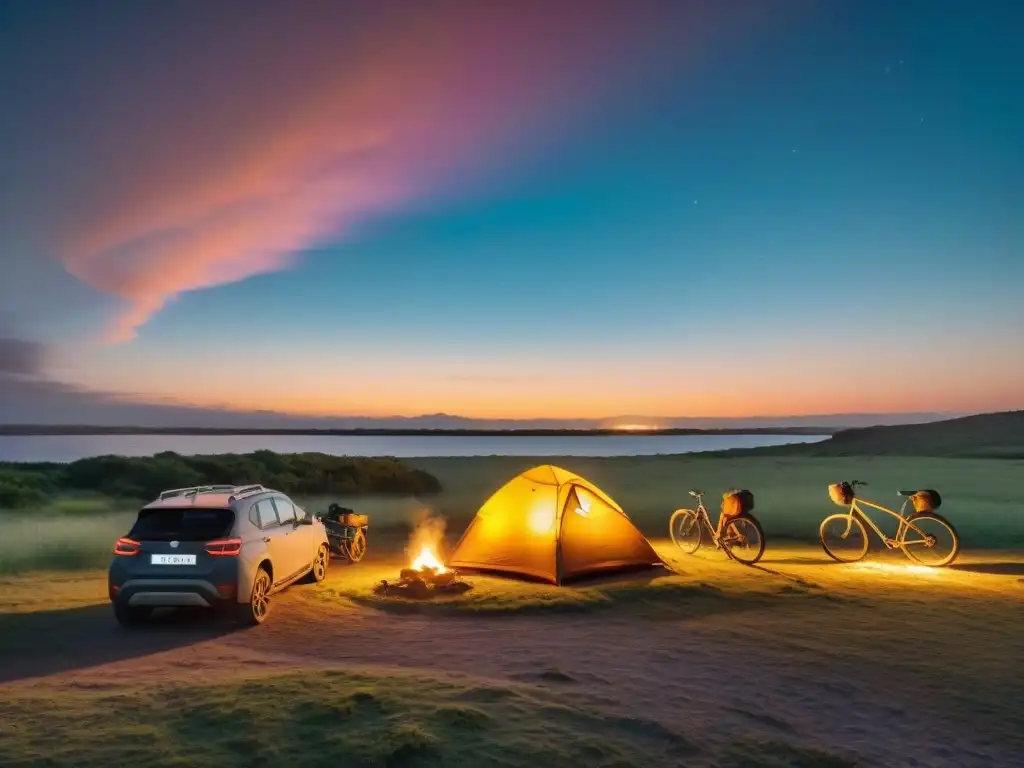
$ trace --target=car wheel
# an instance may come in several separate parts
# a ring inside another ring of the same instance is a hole
[[[310,572],[306,579],[307,583],[320,583],[326,578],[330,557],[330,553],[327,545],[321,545],[318,550]]]
[[[263,623],[269,613],[271,581],[270,576],[266,569],[260,567],[255,578],[248,603],[239,603],[236,607],[236,617],[240,624],[250,626],[255,626]]]
[[[145,622],[150,616],[152,612],[152,608],[148,607],[137,607],[129,606],[119,602],[114,602],[113,607],[116,620],[123,626],[136,626]]]

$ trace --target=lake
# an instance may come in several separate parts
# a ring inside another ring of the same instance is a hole
[[[524,456],[584,456],[593,457],[674,454],[822,441],[828,436],[755,434],[751,435],[664,435],[454,436],[405,435],[401,436],[302,436],[274,435],[201,436],[187,435],[140,435],[0,436],[0,461],[47,461],[66,462],[97,455],[148,456],[165,450],[185,454],[245,453],[266,448],[279,453],[320,452],[333,455],[415,457]]]

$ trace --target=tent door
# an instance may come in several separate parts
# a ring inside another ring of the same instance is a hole
[[[556,536],[556,583],[560,585],[564,571],[563,566],[563,535],[564,523],[568,514],[576,509],[580,506],[580,501],[576,491],[576,485],[571,485],[566,495],[565,500],[558,510],[558,514]]]

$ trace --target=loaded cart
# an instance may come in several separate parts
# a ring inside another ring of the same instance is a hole
[[[365,554],[367,546],[367,540],[368,516],[355,513],[353,510],[332,503],[322,521],[326,529],[330,547],[333,554],[346,559],[353,564],[359,562]]]

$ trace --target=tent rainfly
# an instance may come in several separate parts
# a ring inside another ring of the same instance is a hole
[[[484,503],[456,546],[447,563],[450,567],[521,574],[558,584],[566,579],[608,570],[657,565],[663,563],[650,544],[615,502],[590,482],[564,469],[550,465],[543,465],[526,471],[505,484]]]

